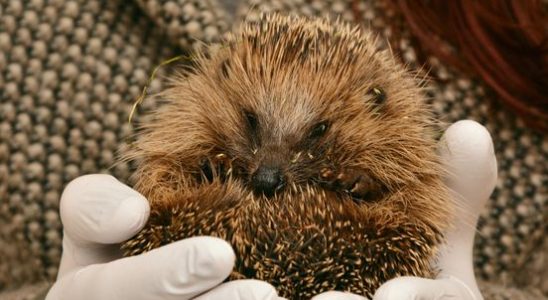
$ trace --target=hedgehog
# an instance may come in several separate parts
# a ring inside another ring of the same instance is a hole
[[[235,267],[228,280],[248,278],[263,280],[272,284],[281,296],[290,299],[305,299],[326,291],[339,290],[370,297],[382,283],[399,276],[434,277],[437,271],[432,267],[453,211],[443,179],[443,171],[436,150],[437,123],[425,101],[425,93],[418,76],[401,65],[390,51],[379,47],[375,36],[365,29],[338,21],[273,14],[261,16],[258,21],[245,21],[238,31],[227,36],[221,45],[212,45],[196,55],[192,64],[169,76],[166,88],[157,94],[162,103],[141,126],[133,146],[125,152],[124,158],[136,163],[133,179],[135,188],[150,200],[151,214],[146,226],[122,246],[125,255],[136,255],[184,238],[205,235],[222,238],[231,244],[236,254]]]

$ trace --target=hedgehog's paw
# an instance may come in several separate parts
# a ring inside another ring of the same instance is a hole
[[[320,174],[322,184],[332,190],[346,193],[351,195],[353,199],[360,201],[372,201],[378,199],[382,194],[384,190],[383,186],[365,172],[361,170],[350,168],[345,169],[341,171],[336,171],[330,168],[323,168]]]
[[[233,170],[232,165],[232,160],[229,159],[227,155],[223,153],[219,153],[211,158],[205,158],[200,162],[201,178],[200,182],[205,183],[212,183],[215,179],[219,179],[223,182],[232,175]]]

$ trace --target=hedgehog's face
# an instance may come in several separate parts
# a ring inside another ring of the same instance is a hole
[[[322,165],[327,163],[326,154],[332,142],[325,138],[330,128],[330,122],[314,115],[303,106],[299,107],[294,106],[292,110],[283,109],[283,99],[268,99],[266,105],[258,105],[253,108],[242,107],[241,116],[242,144],[238,145],[237,141],[229,142],[225,150],[230,157],[237,157],[233,162],[235,176],[239,176],[257,194],[263,194],[269,197],[291,185],[299,185],[316,180]]]
[[[373,177],[368,168],[359,168],[361,146],[360,141],[371,140],[371,130],[367,133],[361,134],[358,129],[376,125],[367,123],[371,117],[375,118],[383,109],[385,94],[380,88],[374,88],[367,94],[357,98],[349,97],[345,99],[326,99],[308,92],[307,82],[297,84],[288,82],[280,90],[268,90],[256,83],[260,92],[241,96],[227,95],[230,99],[224,109],[231,111],[225,119],[216,120],[225,127],[210,131],[206,136],[215,136],[215,146],[211,150],[208,162],[202,166],[202,172],[208,177],[213,175],[210,162],[218,166],[224,164],[224,170],[215,170],[224,173],[229,169],[233,176],[243,181],[252,191],[269,197],[277,193],[282,193],[296,186],[318,184],[352,194],[358,199],[377,197],[384,188],[383,183]],[[234,129],[230,134],[226,134],[226,127]],[[222,112],[217,112],[216,116],[223,116]],[[229,164],[220,160],[230,160]]]

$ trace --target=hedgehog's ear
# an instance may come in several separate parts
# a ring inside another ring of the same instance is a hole
[[[383,107],[386,101],[386,95],[385,91],[382,88],[378,87],[372,87],[367,93],[371,100],[374,107]]]

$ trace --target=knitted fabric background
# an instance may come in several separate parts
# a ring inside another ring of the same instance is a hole
[[[358,16],[362,25],[370,27],[402,50],[402,58],[412,68],[419,68],[409,34],[404,28],[396,35],[389,25],[399,21],[381,2],[341,0],[252,0],[238,4],[231,1],[225,6],[214,1],[192,0],[137,0],[133,1],[107,0],[0,0],[0,289],[8,290],[39,282],[54,281],[61,252],[62,228],[59,220],[58,203],[62,191],[67,182],[80,175],[99,172],[110,173],[124,181],[128,178],[130,167],[125,164],[114,165],[117,151],[132,133],[132,127],[127,120],[133,103],[140,93],[154,67],[160,62],[184,51],[199,48],[202,43],[216,42],[239,18],[257,18],[259,11],[270,12],[277,11],[315,16],[331,15],[353,23]],[[524,127],[523,122],[498,105],[495,96],[480,82],[448,68],[431,57],[431,66],[430,101],[441,119],[449,123],[462,119],[473,119],[485,125],[492,134],[499,166],[499,181],[480,221],[475,250],[476,273],[482,280],[482,287],[487,299],[543,299],[548,293],[548,243],[545,237],[548,225],[547,174],[548,138]],[[22,293],[35,298],[46,289],[46,284],[23,291],[0,295],[2,299],[22,299]],[[154,107],[154,101],[146,100],[140,111],[145,111]],[[152,86],[153,90],[161,88],[157,79]],[[236,9],[238,18],[230,16]]]

